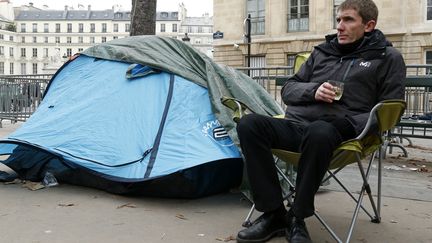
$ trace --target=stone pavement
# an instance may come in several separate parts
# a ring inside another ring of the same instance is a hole
[[[110,194],[99,190],[62,184],[58,186],[35,191],[31,191],[19,184],[6,185],[0,183],[0,242],[34,243],[77,242],[126,242],[236,242],[232,239],[241,228],[241,224],[251,205],[239,192],[231,192],[194,200],[165,199],[141,197],[129,197]],[[378,224],[371,223],[364,213],[360,213],[351,242],[432,242],[432,161],[432,142],[418,139],[414,141],[415,148],[408,148],[409,158],[398,157],[401,153],[395,149],[392,154],[387,156],[384,165],[382,222]],[[336,186],[333,182],[319,193],[316,198],[317,211],[335,228],[337,233],[344,235],[349,223],[353,208],[352,202]],[[314,242],[335,242],[323,228],[315,218],[308,218],[307,223]],[[0,137],[4,137],[20,125],[4,123],[0,131]],[[342,178],[348,178],[355,183],[354,171],[351,167],[343,171]],[[276,238],[269,242],[286,242],[285,238]]]

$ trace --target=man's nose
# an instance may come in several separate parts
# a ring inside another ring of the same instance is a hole
[[[345,29],[345,28],[344,24],[342,20],[340,20],[337,24],[336,30],[337,29],[339,31],[341,31]]]

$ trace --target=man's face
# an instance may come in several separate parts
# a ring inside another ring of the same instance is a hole
[[[350,9],[345,10],[340,10],[337,15],[336,19],[338,24],[337,25],[337,36],[339,44],[347,44],[352,43],[360,39],[364,36],[364,33],[373,30],[376,21],[370,20],[368,24],[363,24],[361,16],[357,12],[356,10]],[[369,23],[373,21],[373,27],[371,27]]]

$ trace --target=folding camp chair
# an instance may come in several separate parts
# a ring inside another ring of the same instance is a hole
[[[382,152],[383,138],[386,132],[394,127],[398,122],[405,109],[405,101],[401,100],[387,100],[381,102],[374,106],[370,113],[366,126],[359,136],[353,139],[344,142],[335,150],[328,170],[329,176],[324,178],[324,182],[332,177],[356,203],[355,209],[353,214],[345,242],[349,242],[352,235],[356,220],[361,209],[370,217],[372,222],[376,223],[380,223],[381,217],[380,215],[381,207]],[[346,186],[335,175],[349,164],[357,163],[358,169],[363,181],[358,197],[356,198]],[[233,120],[238,121],[242,115],[250,111],[247,106],[232,98],[223,97],[221,102],[234,111]],[[296,166],[300,157],[300,153],[276,149],[271,150],[275,156],[288,164]],[[277,161],[275,165],[282,179],[289,184],[288,193],[284,197],[287,201],[287,206],[291,206],[292,201],[292,197],[295,193],[295,184],[278,165]],[[377,192],[377,202],[376,204],[368,180],[372,166],[375,161],[377,162],[378,173]],[[316,217],[337,242],[343,242],[317,212],[314,212]],[[363,206],[362,200],[365,192],[366,192],[370,201],[373,212],[372,213]],[[246,226],[250,225],[250,219],[254,210],[254,204],[247,216],[243,225]],[[371,156],[365,169],[361,161],[367,156]],[[378,132],[370,132],[374,125],[375,120],[378,126]]]

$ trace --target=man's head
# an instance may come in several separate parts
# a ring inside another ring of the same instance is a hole
[[[337,19],[336,17],[338,23],[337,28],[338,34],[337,32],[338,40],[339,44],[347,44],[352,43],[360,39],[364,36],[365,32],[371,32],[375,27],[377,22],[378,14],[378,10],[375,4],[372,0],[346,0],[338,7],[337,12]]]

